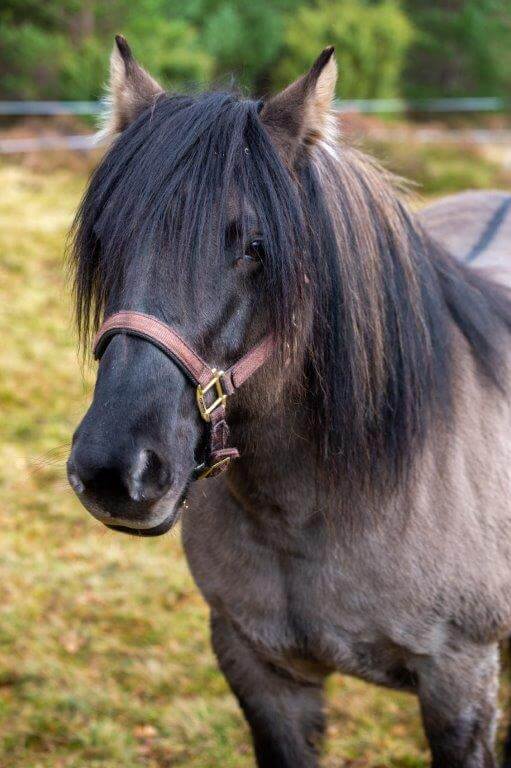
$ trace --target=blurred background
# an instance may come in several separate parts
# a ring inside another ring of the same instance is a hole
[[[142,64],[171,90],[238,83],[245,92],[260,96],[284,85],[307,68],[325,45],[335,44],[340,67],[338,103],[346,136],[416,183],[422,204],[434,197],[467,188],[511,188],[511,8],[509,0],[334,0],[111,0],[2,0],[0,7],[0,601],[0,768],[174,768],[247,768],[252,765],[248,731],[209,650],[206,609],[189,576],[176,531],[160,539],[136,540],[106,531],[76,503],[65,481],[65,461],[72,431],[86,407],[94,371],[78,361],[65,263],[66,236],[88,175],[102,155],[92,141],[114,33],[125,34]],[[324,765],[328,768],[426,768],[428,760],[415,699],[336,676],[329,682],[329,730]]]

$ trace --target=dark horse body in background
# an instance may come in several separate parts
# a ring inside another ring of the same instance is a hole
[[[509,393],[511,306],[505,289],[447,255],[444,245],[458,257],[505,272],[505,254],[511,257],[510,196],[495,194],[451,198],[423,211],[421,220],[408,213],[387,173],[338,140],[330,106],[336,74],[332,49],[325,50],[309,73],[263,105],[219,93],[194,97],[168,96],[137,64],[121,38],[112,57],[112,114],[108,130],[121,133],[93,177],[77,219],[75,245],[78,314],[83,335],[103,317],[124,308],[149,313],[170,325],[209,361],[227,367],[269,330],[277,338],[275,356],[228,403],[229,425],[241,456],[223,478],[188,484],[202,446],[203,429],[189,384],[177,366],[149,342],[122,333],[111,340],[102,357],[93,403],[76,433],[69,463],[69,479],[85,506],[103,522],[146,535],[170,528],[188,491],[189,502],[182,518],[184,547],[195,579],[211,608],[212,641],[218,660],[250,724],[260,767],[307,768],[317,765],[323,727],[322,694],[325,677],[336,669],[374,683],[417,693],[435,768],[492,768],[500,642],[511,632],[511,399]]]

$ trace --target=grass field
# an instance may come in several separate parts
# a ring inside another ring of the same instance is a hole
[[[86,405],[94,372],[79,367],[63,265],[64,238],[85,179],[63,171],[41,174],[12,165],[0,166],[0,506],[2,541],[0,553],[0,768],[143,768],[245,768],[253,765],[248,732],[235,702],[217,668],[208,644],[207,610],[192,581],[180,546],[179,531],[159,539],[133,539],[105,530],[79,506],[66,485],[64,467],[70,435]],[[329,729],[324,765],[329,768],[419,768],[427,765],[427,751],[414,698],[379,690],[337,675],[330,681],[328,693]]]

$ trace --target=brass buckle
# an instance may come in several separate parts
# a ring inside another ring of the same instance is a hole
[[[210,422],[211,418],[211,413],[218,407],[224,404],[227,398],[227,394],[223,390],[221,382],[221,378],[224,374],[224,371],[217,371],[214,367],[212,370],[213,377],[212,378],[205,387],[198,385],[196,391],[196,398],[199,410],[202,417],[206,422]],[[206,403],[205,396],[213,387],[215,388],[216,398],[209,406]]]
[[[198,475],[197,479],[201,479],[210,477],[219,467],[224,465],[228,465],[231,460],[230,455],[221,459],[217,462],[211,466],[206,467],[202,473]]]

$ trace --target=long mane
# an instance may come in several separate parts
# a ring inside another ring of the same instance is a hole
[[[435,418],[453,418],[453,348],[455,325],[465,338],[487,385],[504,387],[505,367],[502,342],[503,329],[511,329],[511,300],[506,290],[463,266],[436,244],[422,229],[401,198],[400,182],[371,159],[347,145],[319,143],[311,152],[301,171],[311,221],[322,223],[315,239],[317,273],[314,281],[315,305],[325,307],[316,316],[314,355],[319,378],[310,377],[311,392],[317,380],[315,404],[321,411],[321,423],[327,431],[325,454],[339,458],[350,476],[376,489],[395,484],[407,473]]]
[[[511,303],[503,290],[454,261],[425,235],[402,201],[391,176],[359,152],[340,143],[319,142],[307,148],[293,174],[285,167],[261,122],[257,103],[226,93],[162,98],[119,137],[92,176],[74,224],[73,262],[78,326],[84,340],[97,325],[109,296],[130,269],[158,268],[163,281],[184,270],[197,275],[207,260],[219,258],[233,192],[257,211],[266,254],[262,292],[271,327],[278,339],[283,360],[292,351],[303,363],[304,402],[314,428],[308,432],[322,461],[373,487],[394,485],[406,473],[434,418],[452,416],[452,361],[453,327],[460,328],[489,386],[503,386],[503,362],[500,341],[504,328],[511,329]]]

